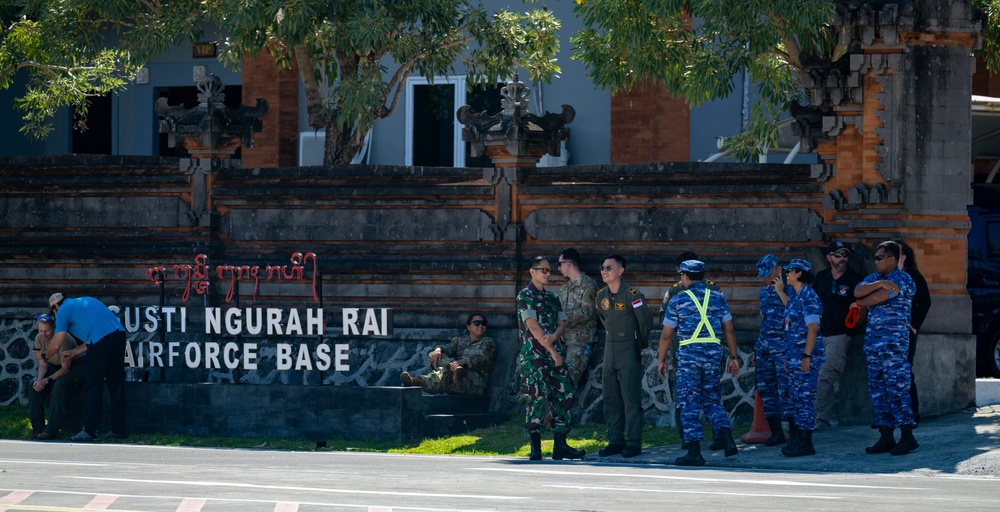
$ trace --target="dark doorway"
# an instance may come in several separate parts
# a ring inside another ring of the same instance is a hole
[[[112,154],[112,103],[111,94],[89,98],[88,112],[84,117],[74,112],[72,135],[72,154],[99,154],[108,155]]]

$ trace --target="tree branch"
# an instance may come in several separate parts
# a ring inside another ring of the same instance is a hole
[[[300,44],[293,46],[293,51],[298,68],[299,74],[302,81],[307,101],[307,112],[309,119],[309,126],[314,129],[319,129],[326,126],[325,120],[319,118],[323,107],[323,100],[320,93],[320,87],[315,75],[315,67],[309,54],[304,45]]]

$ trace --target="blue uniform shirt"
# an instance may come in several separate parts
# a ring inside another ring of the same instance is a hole
[[[678,339],[683,341],[692,337],[701,319],[698,309],[687,293],[682,292],[670,299],[663,322],[664,327],[676,328]],[[724,339],[722,324],[733,319],[727,301],[721,292],[712,290],[707,310],[709,322],[720,341]],[[695,296],[701,305],[707,288],[702,282],[694,282],[689,289]],[[699,336],[708,336],[707,332],[703,329]]]
[[[56,318],[56,332],[68,332],[76,338],[89,345],[98,341],[112,332],[125,330],[118,318],[100,300],[90,297],[79,297],[81,298],[66,299],[59,308]]]
[[[867,328],[866,341],[877,342],[890,338],[909,339],[909,331],[912,301],[916,288],[914,281],[907,273],[898,269],[894,269],[886,277],[878,273],[871,274],[863,280],[862,284],[872,283],[881,280],[889,280],[895,283],[899,288],[899,293],[880,303],[870,307],[867,320]]]
[[[809,324],[816,324],[818,329],[823,311],[822,303],[817,294],[808,284],[803,284],[799,292],[790,297],[784,314],[785,328],[785,350],[790,354],[803,354],[806,344]],[[825,347],[822,341],[822,335],[817,331],[817,339],[811,355],[814,359],[825,358]]]
[[[761,318],[759,331],[761,336],[775,337],[776,336],[780,339],[783,335],[784,327],[783,323],[785,306],[778,295],[774,290],[772,286],[764,286],[759,292],[759,301]],[[791,297],[794,293],[794,289],[789,285],[785,285],[783,290],[787,296]]]

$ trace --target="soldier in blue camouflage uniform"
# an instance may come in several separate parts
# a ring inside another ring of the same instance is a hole
[[[815,402],[819,371],[825,359],[825,347],[819,330],[823,309],[820,298],[809,284],[814,280],[810,263],[802,259],[792,259],[789,265],[785,267],[788,285],[792,288],[785,306],[784,324],[785,336],[785,361],[783,365],[788,375],[788,398],[793,419],[790,423],[791,439],[788,445],[781,450],[784,455],[790,457],[815,455],[812,437],[816,419]]]
[[[565,326],[566,315],[562,312],[557,296],[543,287],[548,284],[551,267],[545,258],[538,256],[530,261],[531,283],[519,293],[516,299],[519,337],[522,343],[520,354],[520,368],[522,379],[522,392],[527,398],[525,429],[529,436],[531,444],[530,460],[541,460],[541,433],[547,406],[552,416],[552,429],[554,437],[553,459],[579,459],[585,455],[585,451],[573,449],[566,444],[566,436],[570,429],[570,412],[573,400],[572,385],[567,369],[564,363],[565,347],[561,339]]]
[[[769,426],[771,434],[764,442],[764,446],[776,446],[785,443],[785,437],[781,424],[784,404],[787,400],[788,380],[784,367],[784,313],[790,287],[784,283],[777,257],[768,253],[757,262],[758,278],[763,278],[765,283],[759,292],[759,309],[761,317],[758,339],[754,347],[756,389],[762,403],[765,417]]]
[[[596,333],[595,298],[597,291],[596,281],[583,272],[580,263],[580,255],[575,249],[569,248],[560,253],[558,261],[558,271],[567,278],[567,282],[561,286],[558,295],[563,310],[567,317],[563,339],[567,346],[566,353],[566,364],[575,390],[581,387],[580,379],[587,372],[592,343]]]
[[[727,457],[739,453],[731,432],[731,423],[721,402],[720,378],[718,365],[723,355],[718,332],[724,332],[729,355],[728,369],[734,378],[739,372],[736,338],[728,303],[721,292],[708,290],[703,283],[704,263],[695,259],[681,263],[681,283],[687,289],[668,303],[658,350],[658,373],[665,378],[668,368],[666,360],[669,344],[676,330],[679,339],[677,375],[678,405],[682,410],[683,440],[689,452],[675,461],[676,465],[687,466],[703,465],[705,461],[701,454],[700,443],[704,436],[699,414],[703,409],[721,440]]]
[[[875,415],[874,425],[880,430],[880,439],[873,445],[865,449],[870,454],[890,452],[894,455],[903,455],[918,448],[918,444],[911,432],[915,424],[909,391],[911,367],[907,359],[911,317],[911,304],[916,288],[913,279],[904,271],[897,268],[901,248],[896,242],[889,241],[879,244],[875,257],[876,273],[869,275],[855,289],[855,296],[859,299],[852,307],[868,306],[867,330],[864,347],[868,368],[868,384]],[[901,436],[898,444],[894,438],[894,428],[901,428]]]
[[[435,347],[428,355],[431,373],[421,376],[412,376],[406,372],[401,373],[401,380],[404,386],[419,386],[426,392],[432,394],[450,393],[455,394],[482,395],[487,388],[494,363],[495,343],[491,337],[485,335],[488,323],[484,315],[480,313],[473,313],[468,316],[466,326],[467,334],[453,338],[449,344]]]

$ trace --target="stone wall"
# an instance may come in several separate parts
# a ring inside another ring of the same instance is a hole
[[[629,259],[625,279],[645,294],[656,316],[665,290],[676,281],[674,258],[685,249],[697,252],[708,265],[708,277],[720,284],[730,301],[739,338],[743,371],[737,379],[722,378],[726,405],[738,420],[749,421],[752,415],[753,372],[747,357],[756,338],[758,282],[754,262],[768,251],[782,258],[806,257],[822,269],[820,249],[828,240],[823,184],[816,169],[804,166],[676,163],[534,169],[503,173],[487,170],[361,166],[327,168],[236,169],[224,165],[117,157],[60,158],[0,160],[0,215],[10,220],[0,238],[0,341],[0,404],[22,401],[34,370],[27,347],[34,335],[31,318],[44,311],[48,294],[58,290],[69,296],[91,295],[122,307],[158,304],[159,288],[146,277],[151,266],[192,265],[195,254],[207,254],[210,264],[258,266],[287,264],[291,252],[315,252],[327,327],[324,338],[300,341],[350,344],[350,371],[279,371],[262,363],[273,359],[278,339],[260,338],[261,371],[179,370],[148,372],[151,381],[294,385],[384,386],[397,384],[400,371],[424,372],[430,347],[462,332],[467,313],[480,310],[490,319],[490,333],[498,342],[498,359],[490,390],[493,411],[511,411],[517,401],[514,371],[518,347],[513,298],[527,282],[526,260],[539,253],[553,259],[563,247],[576,247],[583,256],[584,269],[593,276],[606,253],[617,252]],[[941,343],[922,336],[921,350],[954,362],[950,368],[917,368],[918,381],[935,383],[922,392],[927,416],[969,406],[974,354],[959,342],[932,317],[926,331],[942,333]],[[239,284],[240,307],[316,307],[308,281],[283,283],[261,282],[256,302],[249,283]],[[384,339],[341,335],[338,309],[346,307],[393,307],[395,334]],[[669,387],[655,373],[655,346],[644,351],[644,406],[651,424],[672,425],[673,409]],[[580,420],[602,421],[600,398],[600,352],[598,348],[578,404]],[[213,276],[207,296],[192,295],[187,306],[223,305],[229,284]],[[180,306],[184,280],[167,275],[165,304]],[[183,341],[220,341],[203,334],[192,334]],[[132,342],[152,339],[156,333],[130,334]],[[866,422],[863,414],[847,421]]]

